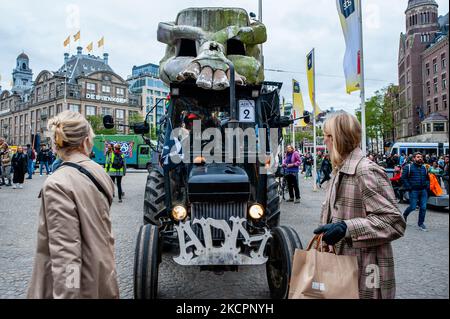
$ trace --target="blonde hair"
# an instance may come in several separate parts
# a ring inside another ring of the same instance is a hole
[[[335,169],[339,169],[347,156],[356,148],[360,146],[361,140],[361,126],[357,118],[354,116],[345,112],[339,112],[331,116],[325,121],[323,130],[325,135],[331,135],[332,138],[333,148],[330,153],[330,158]]]
[[[80,113],[67,110],[50,119],[47,126],[49,131],[51,132],[51,138],[58,155],[63,158],[75,151],[80,151],[85,147],[84,142],[87,137],[89,150],[84,149],[85,153],[89,153],[93,145],[93,139],[95,135],[89,123]]]

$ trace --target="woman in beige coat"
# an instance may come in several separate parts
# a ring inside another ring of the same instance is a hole
[[[316,234],[323,233],[323,240],[330,245],[335,245],[336,253],[340,255],[351,255],[357,257],[359,268],[359,298],[380,299],[390,299],[395,297],[395,289],[394,260],[391,242],[403,236],[406,224],[397,206],[394,192],[389,179],[382,168],[365,157],[359,146],[361,142],[361,127],[355,116],[345,113],[339,113],[326,120],[324,127],[324,139],[334,167],[333,176],[330,182],[325,202],[322,209],[321,227],[315,230]]]
[[[90,160],[89,155],[93,145],[93,131],[89,124],[81,114],[66,110],[49,121],[48,127],[58,155],[65,162],[45,182],[40,194],[41,204],[39,220],[37,246],[32,277],[28,291],[28,298],[118,298],[119,294],[115,264],[114,241],[111,228],[110,211],[114,188],[112,181],[101,166]],[[80,165],[82,170],[64,164]],[[88,178],[89,173],[96,182]],[[83,169],[88,171],[87,175],[83,173]]]

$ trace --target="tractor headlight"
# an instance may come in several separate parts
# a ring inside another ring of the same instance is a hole
[[[177,205],[173,207],[172,212],[172,216],[176,221],[180,221],[184,220],[187,216],[187,211],[185,207],[181,205]]]
[[[258,204],[254,204],[250,206],[249,210],[249,214],[251,218],[257,220],[263,217],[264,215],[264,209],[262,205]]]

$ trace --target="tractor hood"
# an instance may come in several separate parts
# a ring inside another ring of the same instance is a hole
[[[248,175],[242,168],[226,164],[217,164],[213,163],[200,166],[194,166],[189,174],[188,185],[188,196],[190,202],[215,202],[219,201],[224,202],[229,202],[248,201],[250,196],[250,187]]]

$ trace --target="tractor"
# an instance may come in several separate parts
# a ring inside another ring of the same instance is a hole
[[[290,226],[280,225],[280,200],[274,172],[278,166],[278,154],[282,140],[281,129],[291,124],[293,120],[280,114],[280,90],[283,83],[263,81],[263,67],[260,46],[266,39],[264,24],[251,20],[245,10],[236,8],[190,8],[180,12],[175,22],[159,24],[158,40],[168,45],[165,56],[160,64],[161,79],[170,86],[170,98],[166,103],[166,112],[158,124],[158,142],[156,147],[147,140],[153,149],[152,164],[148,176],[145,190],[143,224],[140,228],[136,244],[134,270],[134,295],[136,299],[153,299],[158,297],[158,275],[163,253],[175,252],[173,259],[180,267],[196,266],[203,270],[218,271],[238,271],[239,267],[249,267],[265,264],[271,298],[287,298],[294,250],[303,246],[296,231]],[[134,125],[135,133],[146,134],[150,128],[147,122]],[[104,118],[105,127],[114,125],[112,117]],[[308,123],[309,115],[306,111],[302,117]]]

